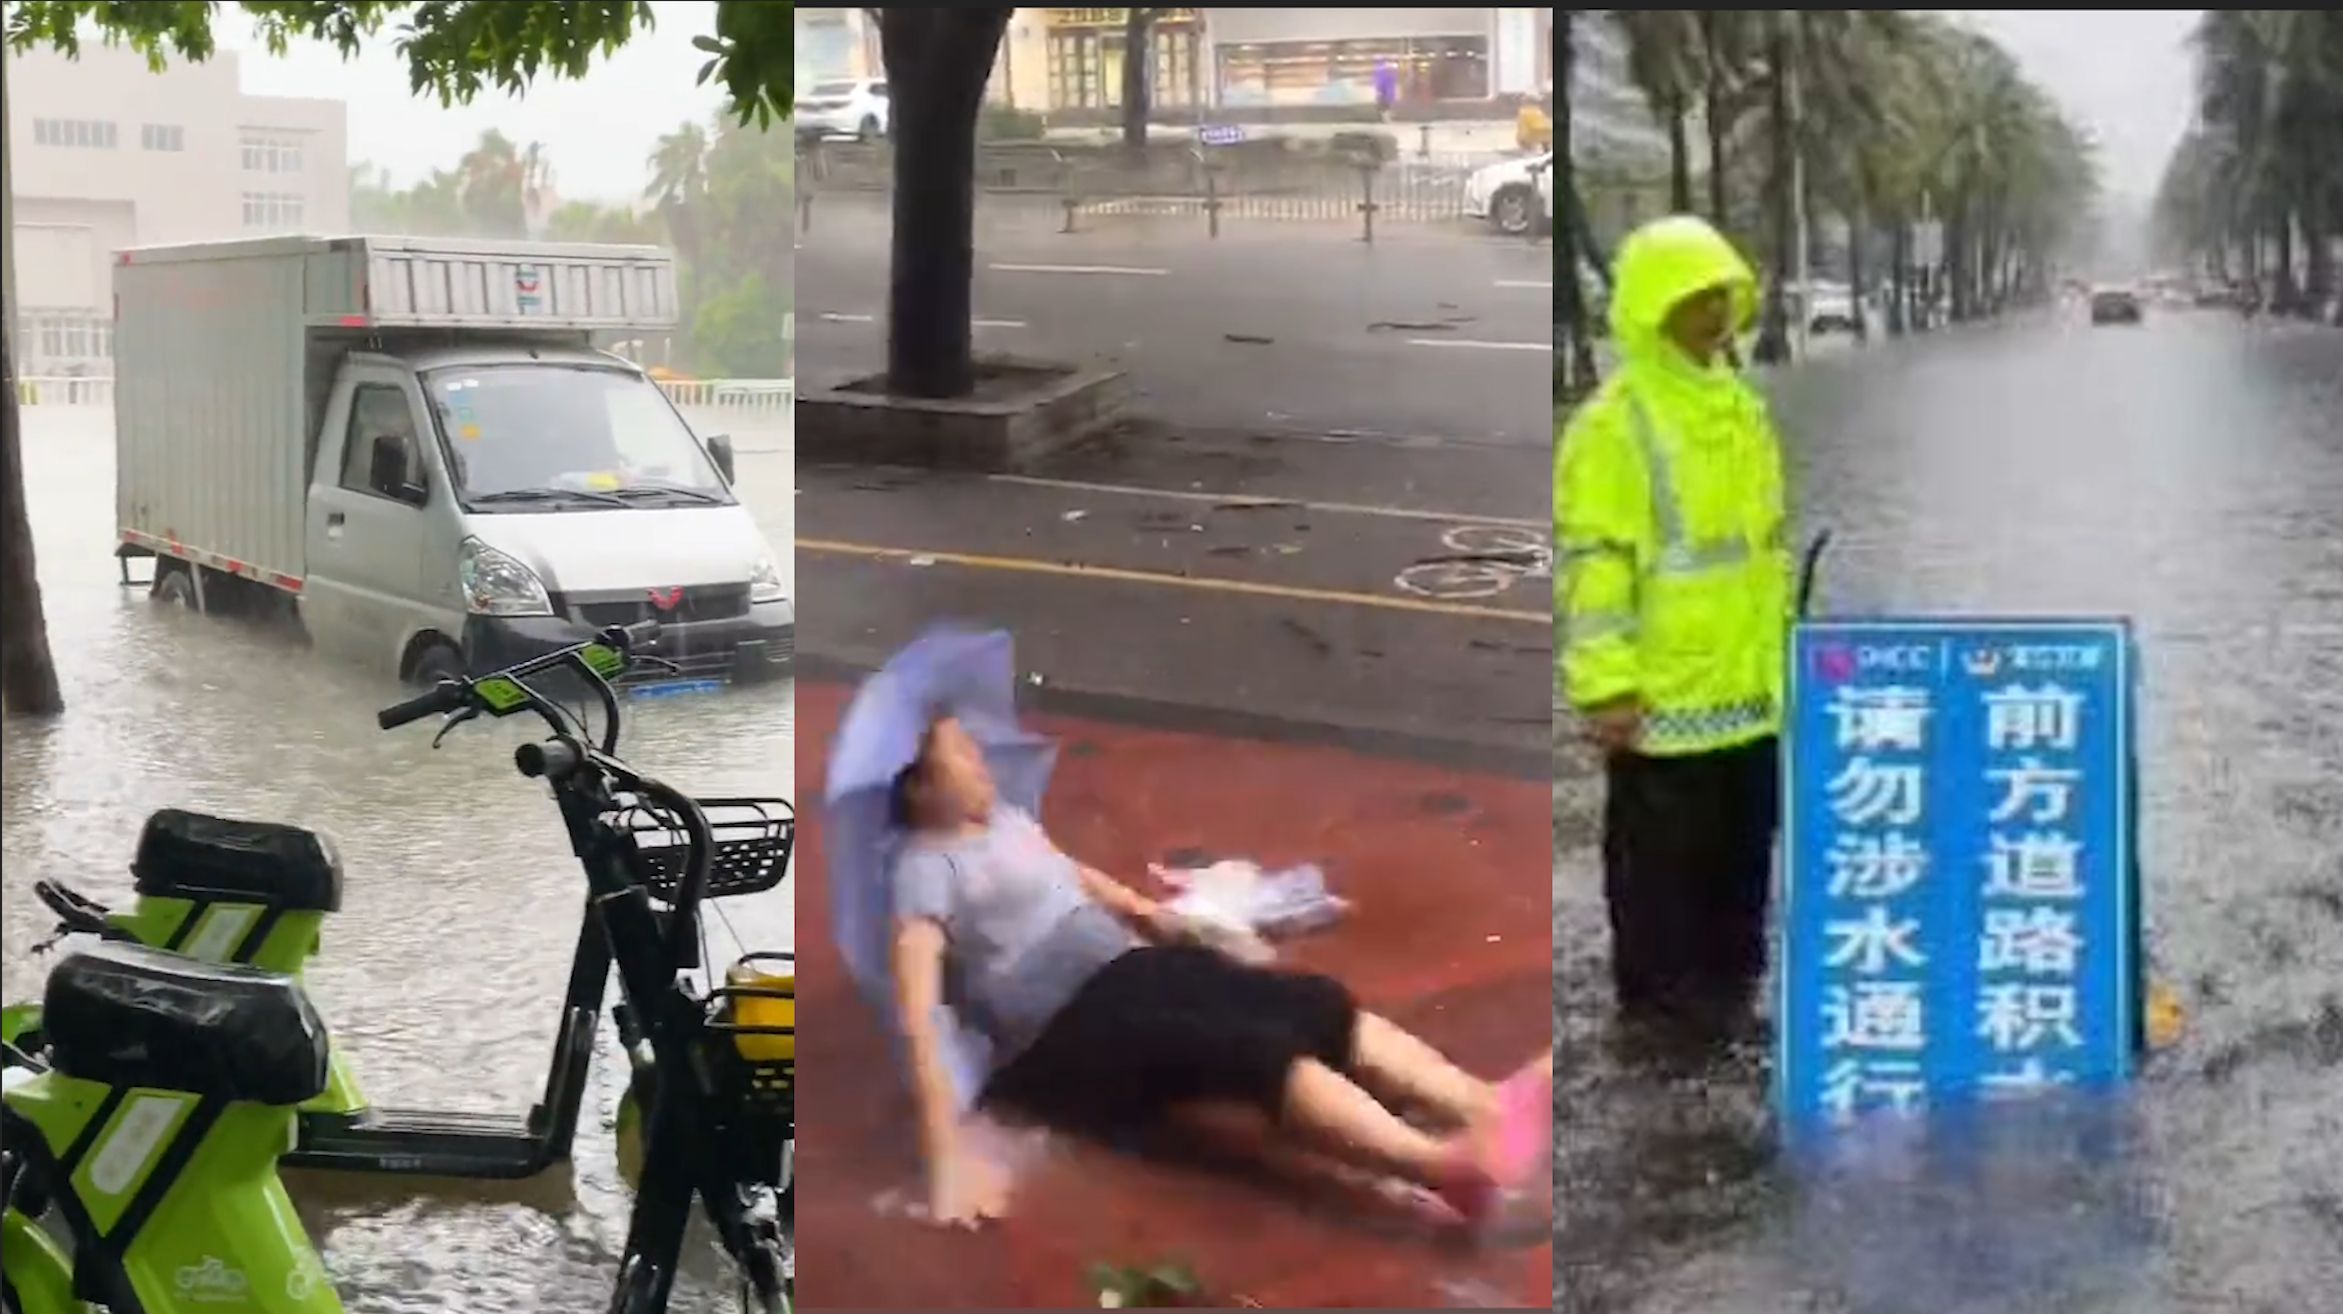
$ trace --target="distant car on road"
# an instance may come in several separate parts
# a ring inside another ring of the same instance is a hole
[[[1467,181],[1465,197],[1467,215],[1484,220],[1510,235],[1524,235],[1534,223],[1551,227],[1553,216],[1552,150],[1537,155],[1500,161],[1475,171]]]
[[[2095,325],[2118,323],[2138,324],[2143,322],[2143,310],[2138,296],[2128,289],[2102,288],[2093,292],[2090,305],[2091,322]]]
[[[849,136],[868,143],[888,134],[891,117],[891,101],[887,82],[881,78],[822,82],[811,86],[794,103],[795,130],[802,136]]]
[[[1852,288],[1845,284],[1815,280],[1810,286],[1810,306],[1807,312],[1808,332],[1815,334],[1826,334],[1834,332],[1854,333],[1857,323],[1857,300]]]

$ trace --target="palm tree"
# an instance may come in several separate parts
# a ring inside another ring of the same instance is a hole
[[[2333,290],[2331,240],[2343,227],[2343,123],[2343,16],[2323,11],[2207,11],[2194,36],[2198,61],[2198,125],[2187,141],[2168,169],[2161,212],[2171,217],[2185,211],[2197,238],[2220,248],[2242,244],[2248,278],[2258,278],[2266,239],[2274,262],[2270,305],[2277,310],[2310,310]],[[2306,282],[2295,283],[2297,234],[2306,255]]]
[[[1630,9],[1607,11],[1626,39],[1629,74],[1668,133],[1671,167],[1671,208],[1680,214],[1693,211],[1691,166],[1686,124],[1696,90],[1704,84],[1709,63],[1705,48],[1700,14],[1696,11]]]
[[[539,142],[520,147],[495,129],[484,132],[477,146],[460,160],[457,169],[464,209],[477,232],[501,236],[523,236],[550,198],[552,183],[551,167]]]
[[[647,161],[652,175],[643,195],[665,220],[672,240],[686,262],[696,262],[700,256],[699,221],[708,193],[708,137],[701,124],[689,121],[659,138]]]

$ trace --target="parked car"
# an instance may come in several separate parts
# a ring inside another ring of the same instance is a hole
[[[1817,280],[1810,285],[1810,306],[1807,312],[1807,329],[1812,334],[1826,334],[1834,332],[1854,333],[1857,323],[1857,298],[1849,285]],[[1867,316],[1870,308],[1867,304],[1864,308]]]
[[[1484,219],[1503,232],[1515,235],[1525,234],[1533,224],[1551,225],[1553,218],[1552,150],[1536,155],[1500,161],[1475,171],[1466,182],[1465,212],[1475,219]]]
[[[2129,289],[2113,288],[2100,288],[2092,294],[2090,311],[2092,324],[2097,325],[2116,323],[2140,324],[2143,320],[2143,311],[2139,297]]]
[[[889,134],[891,119],[891,101],[888,85],[883,79],[825,81],[812,86],[795,101],[794,118],[799,136],[845,136],[868,142]]]

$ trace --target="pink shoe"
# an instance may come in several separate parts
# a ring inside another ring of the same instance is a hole
[[[1551,1168],[1553,1131],[1552,1078],[1550,1064],[1538,1064],[1518,1072],[1497,1088],[1498,1108],[1492,1139],[1485,1152],[1491,1156],[1485,1166],[1489,1176],[1506,1189],[1520,1189]]]

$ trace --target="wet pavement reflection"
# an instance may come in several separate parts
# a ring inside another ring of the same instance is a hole
[[[434,753],[428,725],[383,734],[372,715],[401,692],[252,627],[158,607],[115,582],[110,418],[103,409],[27,407],[25,462],[47,612],[69,710],[52,724],[8,723],[0,807],[5,917],[0,920],[0,983],[9,999],[37,998],[48,962],[26,952],[50,927],[29,889],[38,877],[60,877],[109,902],[130,899],[129,861],[144,816],[166,804],[322,828],[338,840],[347,869],[344,910],[329,919],[310,981],[319,1006],[372,1100],[400,1106],[523,1112],[540,1092],[583,902],[583,878],[545,789],[515,774],[510,751],[527,736],[521,724],[464,726]],[[292,1188],[349,1309],[367,1314],[448,1309],[503,1314],[599,1309],[607,1302],[631,1198],[615,1167],[611,1127],[624,1076],[605,1014],[594,1088],[588,1093],[571,1169],[510,1187],[289,1173]],[[620,752],[638,767],[702,795],[791,795],[793,684],[631,703]],[[791,886],[718,905],[710,921],[712,956],[792,946]],[[761,443],[742,441],[742,492],[785,554],[790,465],[785,442]],[[713,1243],[701,1237],[672,1307],[680,1312],[737,1308]]]
[[[2119,1102],[2044,1104],[1986,1123],[1871,1129],[1819,1160],[1779,1154],[1769,1126],[1766,1055],[1746,1051],[1705,1070],[1669,1073],[1625,1066],[1609,1054],[1607,953],[1595,841],[1600,792],[1592,761],[1573,745],[1558,746],[1556,984],[1559,1085],[1557,1308],[1588,1314],[1719,1312],[2164,1314],[2332,1309],[2343,1286],[2343,333],[2153,309],[2145,328],[2090,328],[2077,313],[1834,354],[1770,381],[1805,528],[1836,531],[1818,599],[1826,613],[2129,614],[2144,651],[2142,792],[2149,962],[2187,1008],[2187,1032]]]

